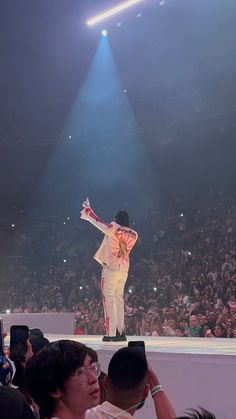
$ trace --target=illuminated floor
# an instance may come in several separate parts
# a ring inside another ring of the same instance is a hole
[[[199,338],[186,338],[170,337],[172,338],[164,337],[150,337],[128,336],[128,340],[145,340],[146,352],[177,354],[198,354],[213,355],[236,356],[236,339]],[[98,336],[90,335],[86,336],[70,335],[44,335],[51,341],[62,339],[70,339],[82,342],[98,350],[112,351],[128,344],[126,342],[118,343],[102,343],[102,336]]]

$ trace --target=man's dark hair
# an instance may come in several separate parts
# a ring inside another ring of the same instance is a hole
[[[183,416],[180,416],[176,419],[216,419],[215,415],[212,413],[208,411],[203,408],[199,408],[201,409],[198,411],[194,409],[191,409],[188,413]]]
[[[114,216],[114,221],[121,226],[127,227],[131,227],[130,226],[129,216],[127,212],[123,210],[118,210]]]
[[[90,357],[93,363],[94,362],[98,362],[98,357],[97,352],[93,349],[89,347],[86,347],[87,353]]]
[[[56,400],[51,394],[55,391],[64,389],[64,384],[66,380],[76,369],[82,365],[87,354],[87,347],[80,343],[69,340],[61,340],[51,343],[46,346],[34,356],[29,361],[26,366],[25,375],[25,385],[27,390],[30,395],[39,406],[41,417],[52,417],[56,405]]]
[[[147,379],[148,373],[148,367],[146,357],[144,353],[140,349],[128,347],[119,350],[114,354],[110,361],[108,369],[108,377],[111,388],[115,390],[120,390],[123,392],[133,390],[133,391],[137,390],[144,384]]]
[[[35,354],[45,346],[49,344],[50,343],[48,339],[44,337],[43,333],[40,329],[36,328],[29,330],[29,339],[32,346],[33,355],[34,354]]]

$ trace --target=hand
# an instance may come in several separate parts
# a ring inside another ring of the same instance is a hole
[[[27,349],[25,356],[25,360],[26,361],[22,362],[23,367],[24,365],[24,368],[27,362],[33,355],[32,346],[29,339],[26,341]]]
[[[188,337],[192,336],[191,335],[190,331],[187,327],[184,332],[184,336]]]
[[[89,208],[90,206],[90,202],[88,196],[86,199],[82,204],[83,208]]]
[[[151,389],[155,386],[160,384],[159,380],[156,374],[149,365],[148,368],[148,384],[150,385],[150,389]]]

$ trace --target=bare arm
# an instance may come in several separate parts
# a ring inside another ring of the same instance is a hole
[[[156,417],[159,419],[172,419],[176,418],[176,414],[172,405],[170,401],[165,393],[165,391],[161,390],[163,391],[157,391],[153,396],[152,395],[156,413]],[[157,376],[153,370],[152,370],[149,365],[149,380],[148,380],[150,387],[150,393],[157,386],[161,385]]]

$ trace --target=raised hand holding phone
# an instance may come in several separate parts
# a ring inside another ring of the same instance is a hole
[[[89,208],[90,206],[90,201],[88,197],[87,197],[85,201],[84,200],[82,204],[83,208]]]
[[[27,343],[29,336],[29,330],[28,326],[22,325],[12,325],[10,329],[10,359],[15,362],[17,361],[21,362],[25,362],[25,356],[27,352],[28,346],[27,348]]]

